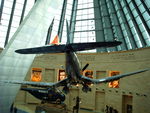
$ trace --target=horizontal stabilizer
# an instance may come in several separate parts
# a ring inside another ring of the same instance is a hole
[[[119,41],[112,41],[108,42],[97,42],[81,43],[73,43],[69,44],[57,45],[52,45],[39,47],[31,48],[21,49],[14,51],[21,54],[38,54],[53,53],[63,53],[69,51],[75,52],[76,51],[81,51],[93,49],[97,48],[106,47],[113,47],[121,44],[121,42]]]
[[[6,80],[0,80],[0,84],[14,84],[27,85],[37,87],[45,88],[49,87],[47,88],[51,87],[55,87],[64,86],[65,82],[66,84],[67,78],[63,80],[55,83],[43,82],[38,82],[26,81],[22,81],[10,80],[12,81]]]
[[[4,81],[0,81],[0,83],[6,83],[11,84],[15,84],[28,85],[38,87],[49,87],[54,85],[54,83],[48,83],[42,82],[38,82],[24,81],[18,81],[12,80],[10,81],[6,80],[2,80]]]

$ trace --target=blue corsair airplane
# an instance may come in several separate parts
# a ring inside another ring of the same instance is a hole
[[[83,76],[82,73],[88,66],[88,64],[85,65],[82,69],[78,58],[76,54],[76,51],[80,51],[87,50],[104,47],[114,47],[119,45],[122,43],[119,41],[99,42],[78,43],[73,43],[73,40],[71,36],[70,38],[70,32],[68,24],[67,20],[66,22],[67,30],[67,42],[66,44],[58,45],[51,45],[39,47],[22,49],[16,50],[15,52],[22,54],[37,54],[56,53],[65,53],[66,59],[66,67],[65,71],[67,76],[68,77],[63,80],[59,81],[55,83],[38,82],[22,81],[4,81],[8,83],[18,84],[29,85],[37,87],[50,88],[56,88],[62,86],[63,88],[63,92],[68,93],[69,91],[69,87],[72,85],[82,84],[82,91],[85,92],[91,91],[91,88],[89,87],[89,83],[93,84],[97,84],[110,82],[125,77],[140,73],[147,71],[148,69],[139,70],[137,71],[124,74],[122,74],[110,77],[106,77],[101,79],[94,79]]]

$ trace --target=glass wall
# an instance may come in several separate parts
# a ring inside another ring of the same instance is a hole
[[[18,27],[20,23],[22,12],[23,14],[23,9],[25,6],[25,11],[23,17],[21,18],[25,18],[25,17],[28,13],[34,4],[35,1],[33,0],[4,0],[4,1],[3,7],[1,4],[1,9],[2,10],[1,14],[0,23],[0,47],[3,48],[4,48],[6,39],[6,37],[8,37],[8,41],[9,41],[14,33]],[[1,0],[1,3],[2,3],[3,0]],[[13,4],[15,4],[14,6],[13,8]]]
[[[108,52],[113,51],[127,50],[146,47],[150,46],[150,10],[149,12],[150,6],[150,2],[147,0],[138,0],[134,1],[130,0],[100,0],[102,1],[96,0],[69,0],[64,0],[64,6],[62,5],[59,9],[60,11],[55,15],[53,27],[50,35],[50,40],[52,41],[56,35],[60,35],[61,42],[62,44],[66,43],[67,38],[66,37],[66,18],[69,22],[69,25],[71,25],[71,33],[75,43],[82,42],[108,41],[117,40],[121,41],[123,44],[115,48],[111,49],[103,49],[102,52],[104,51]],[[1,9],[3,8],[1,15],[0,26],[0,47],[4,47],[8,37],[8,42],[18,27],[20,23],[23,12],[23,9],[25,9],[23,17],[24,18],[30,10],[34,4],[36,0],[1,0]],[[16,1],[12,18],[12,23],[10,18],[12,13],[14,1]],[[90,52],[95,52],[95,50],[91,50]],[[4,5],[2,5],[2,1],[4,1]],[[96,5],[93,4],[96,3]]]

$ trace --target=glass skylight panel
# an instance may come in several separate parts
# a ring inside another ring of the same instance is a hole
[[[3,14],[10,14],[11,12],[11,8],[7,7],[4,7],[3,10]]]
[[[127,12],[126,17],[127,21],[129,21],[131,19],[129,14]]]
[[[82,9],[82,5],[80,4],[78,4],[78,8],[76,9]]]
[[[135,9],[135,6],[134,8],[132,1],[131,3],[130,1],[129,6],[131,10]]]
[[[80,26],[76,26],[75,28],[75,32],[80,31],[81,31],[81,27]]]
[[[129,20],[128,24],[129,23],[130,28],[133,27],[134,27],[132,20]]]
[[[150,39],[148,37],[146,40],[147,46],[150,46]]]
[[[90,14],[94,14],[94,12],[93,8],[89,8],[91,9],[88,9],[88,13]]]
[[[137,47],[140,48],[142,47],[142,45],[140,41],[138,41],[140,40],[136,41]]]
[[[2,18],[0,27],[3,26],[8,26],[9,21],[4,18]],[[5,15],[6,18],[10,16],[9,15]],[[4,17],[4,16],[3,15],[3,17]]]
[[[78,40],[82,42],[88,42],[95,41],[95,33],[93,33],[89,30],[94,30],[94,29],[93,24],[95,23],[91,22],[91,18],[94,18],[94,12],[93,5],[93,1],[89,0],[90,1],[80,1],[82,0],[78,1],[78,5],[77,16],[76,16],[77,18],[75,19],[79,21],[76,21],[76,26],[74,38],[74,41],[78,42]],[[86,52],[88,51],[83,51]],[[92,31],[94,32],[96,31]],[[79,34],[76,34],[77,33]]]
[[[132,27],[131,30],[133,36],[137,34],[137,33],[134,27]],[[133,37],[132,36],[132,38],[133,38]],[[134,38],[134,40],[135,40],[135,39]]]
[[[19,21],[13,21],[12,25],[10,26],[16,27],[17,29]]]
[[[131,43],[126,41],[129,39],[127,38],[125,38],[127,47],[129,48],[127,49],[132,49]]]
[[[137,23],[139,24],[143,23],[142,22],[139,16],[138,16],[135,18]]]
[[[1,21],[0,28],[0,32],[4,32],[6,34],[4,35],[0,35],[0,47],[2,47],[3,49],[4,45],[4,44],[8,27],[8,25],[11,13],[13,2],[13,0],[5,0],[3,8],[2,16]],[[21,16],[22,10],[24,4],[24,0],[17,0],[15,6],[13,18],[11,28],[10,30],[9,41],[16,30],[18,28]],[[25,14],[24,18],[28,13],[29,11],[32,7],[35,1],[36,0],[28,0],[26,8]],[[2,42],[3,40],[3,44]]]
[[[24,3],[24,0],[17,0],[17,3],[22,4]]]
[[[67,4],[71,4],[72,6],[73,0],[68,0],[67,3]]]
[[[22,9],[23,6],[24,5],[17,2],[15,6],[15,10],[19,10]]]
[[[139,7],[140,12],[143,13],[145,10],[144,6],[141,4]]]
[[[138,7],[141,3],[141,0],[135,0],[135,1]]]
[[[150,40],[150,37],[146,31],[145,31],[141,34],[143,35],[145,40],[146,40],[146,44],[149,46],[150,46],[150,42],[149,44]]]
[[[74,38],[74,43],[76,43],[80,42],[80,34],[78,35],[76,35],[76,32],[74,36],[77,38]]]
[[[91,3],[88,3],[88,8],[92,7],[90,8],[92,8],[93,6],[93,2],[89,2]]]
[[[82,15],[82,19],[87,19],[88,17],[88,15]]]
[[[150,16],[146,11],[145,13],[144,11],[143,16],[145,20],[146,21],[150,20]]]
[[[2,16],[1,21],[4,20],[9,21],[10,15],[11,14],[3,13]],[[2,22],[1,22],[1,24],[6,24]]]
[[[127,31],[125,30],[123,30],[123,34],[125,37],[128,36],[127,33]]]
[[[128,4],[129,2],[130,4],[131,0],[126,0]]]
[[[90,3],[93,3],[93,0],[86,0]]]
[[[135,18],[136,16],[137,18],[138,14],[136,10],[135,8],[132,12]]]
[[[123,8],[125,5],[123,0],[120,2]]]
[[[25,13],[24,18],[26,16],[33,6],[35,1],[36,0],[28,0],[27,3]]]
[[[150,9],[150,0],[146,0],[144,1],[148,8]]]
[[[5,7],[10,8],[12,7],[12,4],[13,2],[6,0],[5,0],[4,5]]]
[[[17,9],[15,9],[14,14],[14,15],[19,16],[21,16],[22,11]]]
[[[139,25],[139,27],[141,31],[142,32],[146,32],[144,34],[144,36],[143,33],[142,34],[143,36],[145,40],[147,36],[148,37],[149,37],[150,40],[150,37],[147,32],[148,32],[150,31],[146,31],[145,27],[142,22],[139,16],[136,18],[136,20]],[[148,18],[148,17],[147,16],[147,18]]]
[[[147,24],[150,30],[150,18],[147,22]]]
[[[143,32],[145,31],[145,29],[142,23],[140,24],[139,25],[140,31]]]
[[[122,26],[123,22],[122,17],[120,17],[122,16],[118,17],[120,23]]]

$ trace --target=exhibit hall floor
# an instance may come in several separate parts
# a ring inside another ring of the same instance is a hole
[[[36,111],[36,107],[40,105],[36,104],[15,104],[15,105],[17,109],[25,112],[26,113],[41,113],[39,112],[34,112]],[[99,112],[93,111],[91,110],[81,109],[80,108],[79,113],[101,113]],[[63,112],[61,109],[60,112],[58,111],[59,112],[56,111],[57,107],[55,110],[55,113],[69,113],[73,113],[73,111],[68,110],[65,112]],[[54,108],[52,109],[50,109],[52,110],[45,113],[50,113],[54,112]],[[76,111],[75,110],[75,112],[76,112]]]

